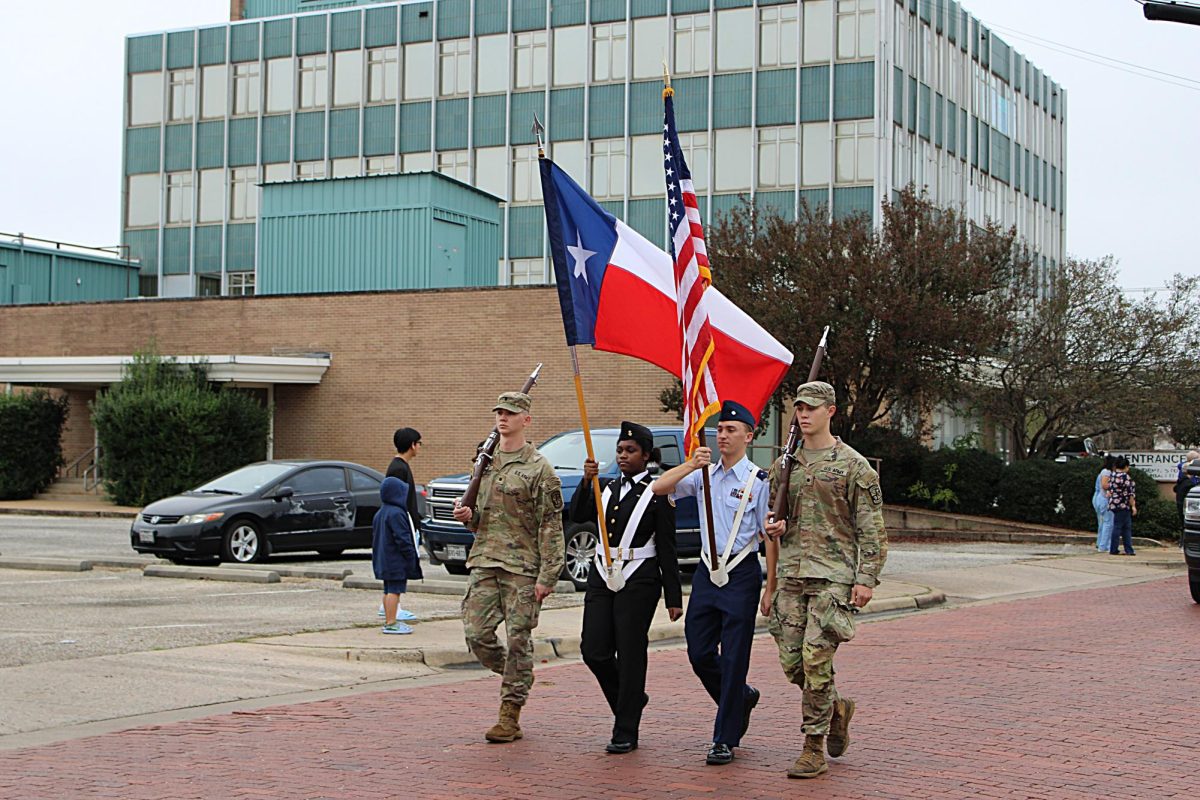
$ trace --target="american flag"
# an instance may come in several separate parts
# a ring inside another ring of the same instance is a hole
[[[664,91],[665,114],[664,131],[664,160],[678,318],[682,343],[683,423],[688,435],[684,446],[689,456],[698,443],[698,435],[708,417],[720,410],[710,360],[715,348],[707,310],[702,301],[703,293],[711,284],[711,273],[707,256],[697,198],[689,170],[679,143],[673,108],[673,90],[668,86]]]

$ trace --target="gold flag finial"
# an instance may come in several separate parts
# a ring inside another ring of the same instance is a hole
[[[663,67],[663,78],[664,84],[663,95],[663,99],[673,96],[674,92],[673,88],[671,86],[671,82],[668,65],[665,58],[662,63]]]

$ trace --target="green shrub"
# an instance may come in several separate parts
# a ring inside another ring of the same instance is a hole
[[[1062,475],[1059,484],[1060,498],[1063,509],[1059,524],[1072,529],[1094,532],[1097,528],[1098,522],[1092,502],[1096,477],[1103,467],[1103,458],[1082,458],[1055,465]]]
[[[910,503],[914,501],[907,496],[908,489],[921,479],[923,466],[931,454],[919,441],[893,428],[879,426],[869,428],[866,432],[848,443],[864,456],[881,459],[880,472],[880,483],[885,503]]]
[[[27,499],[45,489],[55,478],[58,469],[62,464],[61,434],[68,414],[68,402],[66,397],[54,398],[44,390],[24,393],[0,394],[0,500]]]
[[[1062,523],[1058,512],[1063,465],[1046,459],[1032,458],[1027,460],[1014,462],[1004,470],[998,482],[996,516],[1031,523],[1057,525]]]
[[[1173,541],[1178,540],[1182,528],[1175,502],[1160,496],[1153,496],[1144,502],[1139,499],[1138,504],[1139,514],[1132,519],[1133,535],[1156,539]]]
[[[919,481],[926,486],[945,489],[952,493],[955,499],[952,508],[940,507],[945,510],[951,510],[966,514],[991,514],[995,511],[994,507],[999,480],[1005,469],[1004,463],[998,456],[976,448],[942,448],[929,454],[923,463]]]
[[[270,412],[252,398],[231,388],[216,388],[207,382],[203,366],[182,366],[154,355],[139,354],[126,371],[125,379],[93,402],[93,421],[101,448],[101,472],[108,495],[119,504],[140,506],[192,488],[219,475],[265,457]]]

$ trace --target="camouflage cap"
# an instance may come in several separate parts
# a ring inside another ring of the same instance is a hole
[[[515,413],[531,413],[532,402],[529,395],[521,392],[505,392],[499,396],[497,401],[492,410],[495,411],[503,409]]]
[[[836,405],[835,389],[829,384],[821,381],[810,381],[799,386],[796,391],[794,405],[804,404],[810,406],[816,407],[824,405]]]

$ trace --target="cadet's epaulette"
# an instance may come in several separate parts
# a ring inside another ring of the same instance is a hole
[[[757,478],[760,480],[768,480],[768,471],[760,469],[757,474]]]

